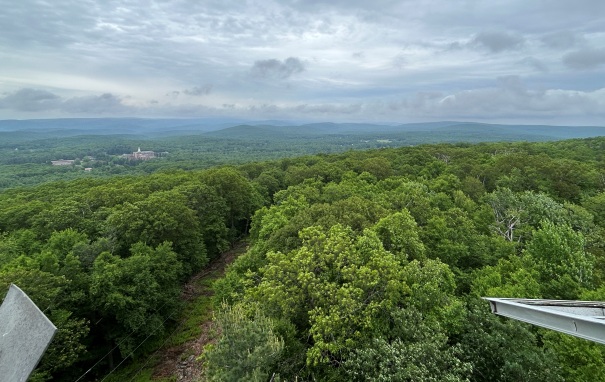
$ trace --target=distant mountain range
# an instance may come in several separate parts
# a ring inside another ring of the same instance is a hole
[[[448,121],[403,124],[329,123],[296,124],[288,121],[247,121],[232,119],[149,119],[127,118],[92,118],[88,119],[5,120],[0,120],[0,132],[19,132],[32,138],[55,138],[86,135],[123,135],[155,138],[204,134],[216,138],[240,140],[293,139],[310,139],[328,136],[357,136],[361,139],[365,138],[374,139],[378,138],[429,142],[521,140],[538,141],[605,136],[605,127],[599,126],[511,125]]]

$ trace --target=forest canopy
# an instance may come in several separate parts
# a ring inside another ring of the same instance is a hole
[[[32,187],[8,189],[0,193],[0,285],[5,291],[12,282],[22,287],[60,329],[34,376],[39,380],[74,381],[106,354],[111,354],[89,376],[101,376],[123,359],[144,355],[143,339],[164,334],[176,322],[181,284],[240,238],[249,235],[250,247],[215,285],[215,305],[221,336],[203,355],[208,380],[446,381],[564,381],[605,380],[605,350],[602,346],[494,316],[480,296],[604,300],[605,166],[605,138],[539,143],[438,144],[308,156],[191,171],[179,170],[144,175],[52,182]]]

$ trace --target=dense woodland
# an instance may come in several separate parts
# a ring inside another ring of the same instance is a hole
[[[366,149],[407,145],[407,141],[392,141],[382,140],[378,143],[376,136],[366,137],[338,136],[309,139],[300,136],[288,137],[264,136],[260,135],[253,139],[247,136],[225,137],[217,137],[198,135],[152,139],[142,136],[111,135],[107,136],[93,135],[69,136],[71,137],[20,140],[20,133],[16,132],[4,133],[0,131],[0,190],[20,186],[30,186],[53,180],[68,180],[82,178],[113,177],[117,175],[142,175],[160,171],[203,169],[226,164],[240,164],[252,161],[266,160],[320,153],[339,152],[354,149]],[[127,160],[121,155],[135,151],[139,148],[166,153],[163,157],[144,162]],[[50,161],[59,159],[79,159],[76,166],[51,166]],[[92,167],[92,172],[84,172],[84,167]],[[85,160],[90,156],[95,160]]]
[[[52,180],[67,180],[83,178],[113,177],[117,175],[142,175],[162,171],[203,169],[226,164],[236,165],[253,161],[261,161],[321,153],[335,153],[353,150],[391,148],[430,143],[475,143],[491,141],[545,141],[572,138],[585,138],[605,135],[605,127],[500,125],[454,122],[440,122],[397,125],[378,125],[358,123],[320,123],[295,126],[220,124],[216,121],[135,119],[58,119],[48,120],[0,121],[0,190],[14,187],[31,186]],[[162,157],[151,161],[129,161],[122,156],[140,148],[162,153]],[[75,166],[52,166],[50,161],[60,159],[76,160]],[[83,168],[92,168],[86,173]]]
[[[216,319],[221,335],[202,357],[206,380],[215,381],[449,381],[605,381],[605,346],[491,315],[481,296],[605,300],[605,137],[542,143],[439,144],[308,156],[191,171],[170,169],[145,175],[79,179],[4,190],[0,194],[0,284],[4,292],[12,282],[21,287],[60,329],[32,380],[74,381],[90,369],[84,380],[100,378],[123,360],[145,355],[148,338],[163,336],[175,323],[182,283],[237,240],[249,235],[250,247],[215,285]]]

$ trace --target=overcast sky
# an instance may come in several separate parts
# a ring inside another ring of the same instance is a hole
[[[467,120],[489,122],[605,125],[605,0],[235,0],[0,0],[0,118],[109,117],[227,117],[316,121],[401,122],[445,120]]]

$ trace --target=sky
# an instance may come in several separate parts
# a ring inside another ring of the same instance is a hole
[[[397,123],[450,120],[502,123],[605,125],[605,1],[601,0],[173,0],[0,0],[0,119],[92,117],[233,118],[272,120]]]

